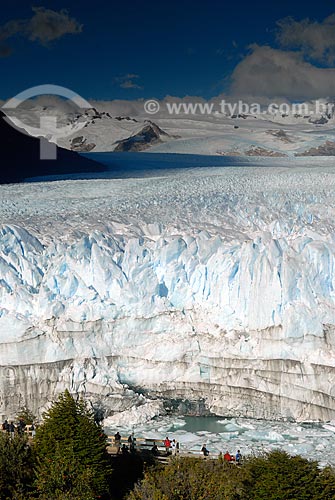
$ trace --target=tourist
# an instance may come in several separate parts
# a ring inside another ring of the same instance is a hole
[[[173,455],[174,457],[177,453],[177,444],[174,438],[171,443],[172,456]]]
[[[118,454],[120,453],[121,445],[121,435],[117,432],[114,437],[115,441],[115,445],[117,450],[116,453]]]
[[[236,464],[239,465],[240,465],[242,460],[242,456],[240,452],[240,450],[238,450],[236,454],[235,461],[236,459]]]
[[[164,441],[164,445],[166,450],[166,454],[169,454],[170,449],[171,445],[171,441],[169,440],[168,435]]]
[[[9,425],[9,432],[11,437],[14,438],[15,430],[14,422],[12,421]]]
[[[133,443],[133,439],[132,435],[129,435],[128,440],[129,445],[131,445],[132,441]]]
[[[231,462],[231,456],[229,452],[227,450],[226,453],[224,455],[224,461],[229,462]]]
[[[159,452],[156,442],[155,441],[151,450],[151,452],[152,452],[154,456],[158,456]]]
[[[209,455],[209,451],[206,446],[206,444],[203,444],[202,448],[201,449],[202,454],[203,452],[204,457],[207,457]]]
[[[5,431],[9,432],[9,425],[7,420],[6,419],[2,425],[2,430]]]
[[[24,433],[25,427],[25,423],[22,418],[20,418],[17,426],[17,430],[19,435],[22,435]]]

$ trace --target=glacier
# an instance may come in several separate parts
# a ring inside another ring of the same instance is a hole
[[[108,416],[152,403],[153,415],[179,405],[222,416],[258,418],[273,420],[335,420],[335,174],[331,159],[288,162],[266,160],[245,166],[177,169],[173,174],[164,168],[154,175],[122,178],[77,179],[0,186],[0,415],[6,418],[24,404],[39,414],[64,387],[85,396]]]

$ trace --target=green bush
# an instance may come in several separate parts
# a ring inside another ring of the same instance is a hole
[[[263,457],[259,457],[249,460],[245,465],[251,475],[252,481],[252,488],[250,494],[250,500],[302,500],[319,499],[321,494],[319,479],[320,473],[317,462],[310,461],[299,456],[290,457],[287,453],[279,451],[274,451]]]
[[[207,460],[192,458],[176,458],[164,467],[159,467],[147,472],[142,482],[135,486],[134,491],[129,494],[128,500],[149,500],[153,499],[160,500],[241,500],[247,498],[247,493],[249,485],[248,475],[243,467],[235,467],[218,460]]]
[[[335,499],[335,473],[334,469],[330,467],[327,467],[320,472],[319,480],[319,484],[320,494],[317,500],[331,500]]]
[[[32,485],[34,478],[34,474],[33,470],[34,464],[34,459],[31,448],[28,444],[27,436],[15,435],[12,439],[8,434],[0,433],[0,498],[4,500],[11,499],[17,500],[27,498],[29,493],[32,489]]]
[[[246,460],[242,466],[227,465],[220,460],[209,460],[186,458],[177,458],[164,468],[160,467],[147,471],[143,480],[135,486],[134,490],[127,496],[128,500],[290,500],[335,500],[335,471],[331,468],[319,469],[317,462],[307,460],[299,456],[292,457],[282,451],[275,451],[267,455]]]

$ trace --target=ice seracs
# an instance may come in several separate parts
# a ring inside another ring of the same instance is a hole
[[[24,402],[36,412],[65,387],[86,395],[108,413],[124,411],[153,399],[177,408],[183,399],[185,407],[199,401],[206,410],[221,415],[279,419],[286,418],[331,420],[335,414],[335,320],[334,173],[331,163],[318,167],[304,166],[295,167],[251,167],[181,170],[171,177],[163,172],[154,178],[78,181],[1,186],[0,285],[0,366],[3,373],[0,383],[1,409],[15,408]]]

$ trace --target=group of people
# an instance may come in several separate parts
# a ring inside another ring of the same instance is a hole
[[[167,435],[164,441],[164,444],[167,456],[170,453],[175,456],[179,451],[179,442],[175,442],[177,441],[174,439],[171,441]]]
[[[171,442],[167,436],[165,440],[164,439],[164,444],[166,451],[167,454],[172,453],[172,455],[176,455],[179,451],[179,442],[176,442],[174,438]],[[228,451],[224,454],[224,460],[230,463],[235,463],[238,465],[240,465],[242,461],[242,456],[240,450],[237,450],[237,452],[235,456],[230,454]],[[204,456],[205,457],[209,456],[209,451],[207,447],[206,443],[204,443],[201,448],[201,452]],[[156,448],[158,452],[157,446],[154,448]]]
[[[13,421],[9,422],[7,421],[9,420],[5,420],[2,425],[2,429],[3,431],[8,433],[12,437],[14,437],[15,433],[21,435],[25,432],[26,426],[25,421],[24,423],[23,419],[19,419],[18,423],[15,425]],[[33,437],[35,434],[35,428],[33,424],[31,424],[30,429],[31,432]]]
[[[136,448],[136,439],[133,434],[129,435],[128,440],[128,445],[124,443],[121,447],[121,436],[119,432],[117,432],[114,437],[114,442],[117,449],[117,454],[122,454],[124,455],[130,452],[135,452]],[[174,457],[179,451],[179,443],[174,439],[170,440],[168,436],[165,437],[164,444],[165,450],[167,455],[172,454]],[[224,461],[230,463],[234,463],[240,465],[242,461],[242,456],[240,450],[237,450],[236,455],[231,455],[228,451],[223,455]],[[204,443],[201,449],[201,453],[205,456],[203,457],[208,457],[210,453],[207,447],[206,443]],[[154,442],[151,451],[155,456],[159,456],[159,450],[157,445],[155,441]]]
[[[242,456],[240,450],[237,450],[237,452],[235,456],[233,455],[231,455],[227,450],[223,457],[226,462],[233,463],[235,462],[238,465],[240,465],[242,461]]]
[[[127,446],[124,442],[121,448],[121,440],[122,438],[119,432],[118,432],[114,435],[114,439],[115,445],[117,449],[117,454],[121,454],[125,455],[131,452],[131,453],[135,452],[136,448],[136,439],[133,435],[129,435],[128,440],[128,444]]]
[[[114,436],[114,444],[116,448],[116,454],[121,454],[125,455],[131,452],[136,452],[136,439],[133,434],[129,435],[128,439],[128,443],[123,443],[121,447],[122,437],[118,431]],[[170,440],[168,435],[164,441],[164,445],[167,455],[176,455],[179,451],[179,443],[174,439]],[[153,455],[158,456],[159,454],[159,450],[155,440],[152,447],[151,451]]]
[[[223,457],[225,462],[231,463],[235,463],[238,465],[240,465],[242,461],[242,456],[240,450],[237,450],[237,452],[235,456],[230,454],[227,450]],[[201,449],[201,453],[203,453],[204,457],[210,456],[209,455],[209,451],[206,444],[203,444],[202,448]]]

